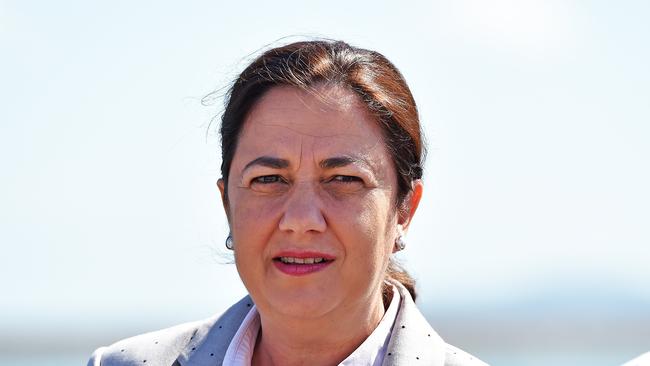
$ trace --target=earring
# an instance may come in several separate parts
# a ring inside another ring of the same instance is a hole
[[[398,252],[399,251],[404,250],[406,246],[406,244],[402,236],[398,236],[395,242],[395,246]]]
[[[229,234],[227,238],[226,237],[225,245],[227,249],[232,250],[233,250],[234,246],[234,243],[232,235]]]

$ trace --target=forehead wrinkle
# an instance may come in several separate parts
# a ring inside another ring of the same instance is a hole
[[[272,91],[285,90],[290,90],[293,97],[296,98],[302,107],[310,112],[318,119],[333,119],[338,120],[342,117],[348,117],[354,114],[357,110],[362,115],[367,115],[368,111],[357,95],[346,89],[339,86],[318,85],[314,88],[305,90],[289,86],[281,86],[275,87],[268,93],[266,93],[252,110],[247,119],[249,121],[254,121],[254,125],[273,127],[281,127],[293,132],[314,137],[333,137],[345,134],[324,134],[317,130],[317,133],[304,131],[300,127],[304,126],[306,130],[310,130],[313,125],[309,123],[295,123],[296,126],[289,126],[280,122],[276,122],[272,119],[266,118],[259,110],[260,105],[264,105],[268,109],[279,111],[283,113],[286,111],[287,105],[283,103],[275,103],[273,99],[279,97]],[[295,106],[289,110],[300,112],[301,108]],[[349,123],[358,123],[358,121],[350,120]],[[332,114],[336,116],[326,116]]]
[[[300,151],[299,155],[298,162],[296,169],[300,169],[300,168],[302,164],[302,159],[304,152],[304,141],[301,137],[300,142]]]
[[[271,127],[283,128],[295,133],[303,135],[310,137],[318,138],[319,137],[334,137],[339,136],[344,134],[333,134],[329,135],[319,134],[312,134],[305,131],[300,131],[299,129],[280,124],[276,123],[268,123],[260,122],[255,125],[260,125],[254,127],[258,128],[262,126]],[[262,133],[257,131],[256,131],[256,133]],[[308,125],[306,126],[310,126],[312,125]]]
[[[332,133],[328,134],[324,133],[311,133],[302,130],[296,127],[289,126],[279,123],[266,122],[262,119],[253,119],[250,124],[253,129],[254,129],[254,133],[268,135],[268,132],[258,130],[261,128],[266,127],[280,128],[288,130],[294,133],[314,138],[333,138],[343,136],[353,136],[359,138],[363,138],[364,136],[359,134],[355,134],[347,132],[343,133]],[[315,125],[306,123],[302,125],[307,129],[310,129]]]
[[[346,135],[346,133],[333,133],[329,134],[321,133],[311,133],[306,130],[313,129],[311,128],[315,125],[311,123],[303,123],[297,126],[289,126],[289,122],[283,123],[274,121],[274,119],[266,117],[260,113],[252,113],[245,121],[243,129],[252,129],[254,134],[259,134],[263,136],[267,136],[269,131],[262,131],[263,128],[268,127],[282,129],[298,134],[314,138],[321,137],[334,137]],[[283,138],[288,135],[282,134]],[[360,135],[354,135],[360,137]]]

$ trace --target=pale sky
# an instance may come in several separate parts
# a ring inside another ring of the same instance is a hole
[[[400,256],[418,280],[422,304],[511,303],[536,291],[552,294],[583,288],[624,291],[650,301],[650,67],[650,3],[643,1],[606,1],[459,0],[412,5],[383,2],[328,1],[305,8],[303,2],[168,2],[0,1],[0,164],[2,171],[0,182],[0,289],[0,323],[15,327],[46,325],[117,327],[127,321],[171,323],[199,319],[222,310],[246,293],[233,266],[222,258],[227,227],[215,183],[219,176],[219,147],[215,129],[205,138],[209,120],[220,112],[221,98],[206,108],[199,100],[212,90],[225,87],[257,51],[269,43],[280,44],[299,38],[278,39],[296,34],[336,38],[383,53],[402,70],[418,103],[429,143],[424,198],[407,239],[408,249]]]

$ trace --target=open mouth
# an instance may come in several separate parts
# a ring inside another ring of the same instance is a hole
[[[310,274],[324,269],[330,265],[335,260],[322,257],[302,257],[280,256],[272,259],[275,267],[285,274],[292,276],[300,276]]]
[[[287,257],[277,257],[272,260],[277,261],[286,264],[294,264],[298,265],[305,264],[316,264],[325,262],[325,263],[333,261],[333,260],[320,257],[307,258]]]

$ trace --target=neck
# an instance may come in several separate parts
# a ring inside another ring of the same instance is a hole
[[[377,326],[384,314],[384,307],[380,293],[371,302],[371,306],[360,304],[353,309],[347,308],[332,312],[322,317],[308,320],[277,314],[261,314],[261,329],[258,335],[252,362],[252,366],[297,365],[312,365],[317,366],[338,364],[359,347]]]

